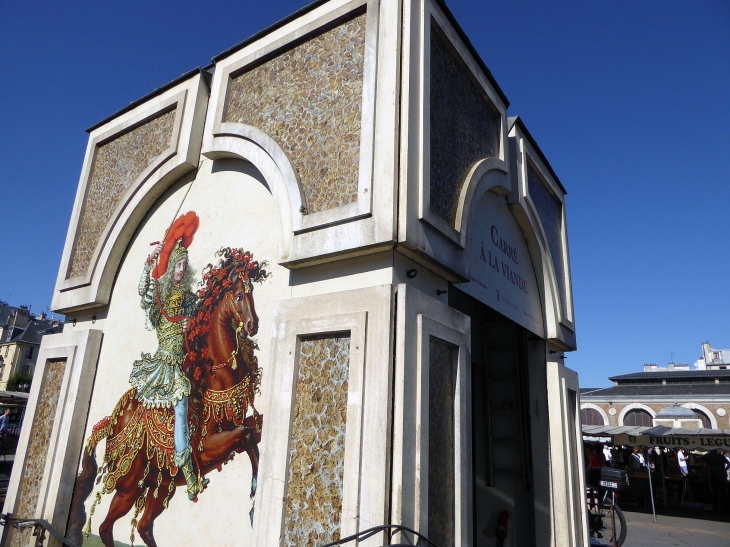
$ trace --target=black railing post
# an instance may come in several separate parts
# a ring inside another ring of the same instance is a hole
[[[44,519],[23,519],[13,518],[11,513],[6,514],[0,514],[0,522],[4,527],[2,535],[0,539],[0,547],[5,547],[7,542],[10,526],[14,525],[19,528],[28,528],[33,527],[37,545],[42,545],[45,540],[45,536],[46,532],[61,544],[67,547],[78,547],[66,538],[47,521]]]
[[[13,514],[9,513],[4,516],[3,529],[2,535],[0,538],[0,547],[6,547],[7,540],[9,535],[10,525],[10,519]]]

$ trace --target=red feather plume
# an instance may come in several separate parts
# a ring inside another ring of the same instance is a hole
[[[182,239],[182,246],[187,249],[192,242],[195,233],[199,226],[199,218],[194,211],[190,211],[176,219],[166,234],[165,241],[156,266],[152,271],[152,275],[155,279],[159,279],[167,270],[169,257],[178,239]]]

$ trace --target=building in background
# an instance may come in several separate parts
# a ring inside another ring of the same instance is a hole
[[[53,334],[61,332],[63,328],[62,320],[48,319],[45,313],[34,316],[28,306],[11,306],[4,302],[0,302],[0,390],[7,390],[8,380],[14,376],[19,374],[32,376],[35,366],[42,337],[48,334]],[[28,380],[20,390],[26,392],[31,384]]]
[[[658,417],[661,422],[660,412],[676,404],[690,410],[702,423],[701,427],[716,429],[730,429],[730,370],[715,367],[704,370],[690,370],[688,366],[678,367],[671,365],[665,368],[657,367],[648,371],[609,377],[614,385],[607,388],[581,388],[581,415],[583,425],[652,426]]]
[[[712,348],[708,342],[704,342],[702,345],[702,357],[696,361],[694,365],[696,369],[719,369],[724,370],[730,368],[730,350],[719,350]]]

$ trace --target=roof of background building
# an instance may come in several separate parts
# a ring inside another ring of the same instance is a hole
[[[40,345],[41,340],[44,335],[58,333],[62,331],[63,327],[63,323],[59,321],[54,321],[46,319],[31,319],[25,327],[12,327],[10,339],[3,339],[0,345],[4,345],[14,343],[22,343],[32,345]]]
[[[678,370],[668,370],[633,373],[609,377],[609,380],[622,384],[639,380],[643,383],[660,383],[664,380],[670,380],[683,379],[692,380],[714,378],[719,378],[730,379],[730,370],[726,369],[698,370]]]
[[[633,384],[614,386],[586,393],[581,392],[580,397],[584,399],[593,398],[600,399],[616,397],[673,397],[680,399],[701,395],[712,396],[724,396],[730,398],[730,383],[701,383],[693,385],[683,384],[668,384],[664,385],[660,383],[650,384]]]

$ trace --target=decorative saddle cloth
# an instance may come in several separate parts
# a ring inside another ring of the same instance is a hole
[[[137,405],[130,419],[115,436],[111,436],[114,427],[124,413],[130,410],[136,397],[136,388],[131,388],[121,397],[110,416],[106,417],[94,426],[86,448],[91,452],[102,439],[107,439],[102,472],[106,492],[110,492],[115,488],[117,481],[128,473],[135,458],[144,446],[147,463],[143,479],[150,471],[151,466],[155,466],[157,470],[168,469],[171,476],[176,476],[178,469],[174,462],[174,408],[154,407],[146,407],[141,403]],[[197,426],[192,427],[194,443],[202,451],[202,437],[207,435],[207,422],[212,418],[216,423],[237,426],[241,425],[252,430],[255,444],[260,443],[263,415],[256,413],[251,416],[246,416],[246,412],[249,407],[250,385],[245,381],[224,392],[207,391],[203,401],[203,428],[202,435],[196,434]],[[158,482],[162,477],[158,472]]]
[[[126,411],[131,410],[131,403],[135,400],[136,391],[133,387],[121,397],[111,415],[102,420],[94,426],[88,446],[90,450],[103,439],[107,439],[104,460],[105,488],[107,492],[114,489],[117,481],[129,471],[132,463],[141,449],[145,446],[147,461],[145,476],[149,473],[150,465],[154,465],[159,469],[167,468],[172,476],[176,475],[178,470],[174,463],[174,408],[150,407],[150,408],[138,403],[132,416],[117,435],[111,436],[112,431],[119,419]]]

